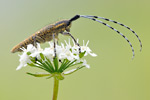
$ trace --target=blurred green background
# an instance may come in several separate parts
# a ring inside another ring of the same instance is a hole
[[[95,15],[104,17],[119,21],[129,26],[136,31],[141,39],[143,44],[143,48],[142,52],[139,51],[140,47],[138,41],[134,35],[128,30],[118,25],[112,23],[108,23],[126,35],[133,45],[135,50],[135,57],[132,61],[132,52],[130,47],[128,43],[119,35],[105,26],[87,19],[82,18],[72,23],[71,32],[74,37],[78,38],[85,41],[90,40],[89,47],[99,56],[95,58],[87,57],[88,62],[91,66],[90,70],[85,68],[69,76],[65,77],[65,80],[61,81],[60,84],[58,100],[150,100],[150,45],[149,47],[150,39],[150,35],[149,31],[150,23],[150,5],[149,7],[150,1],[148,0],[0,0],[0,44],[1,48],[0,57],[1,61],[0,66],[0,100],[51,100],[52,97],[53,81],[52,79],[48,80],[44,78],[37,78],[24,74],[27,72],[36,72],[37,69],[26,67],[18,71],[15,70],[19,64],[19,60],[18,53],[14,54],[10,53],[12,47],[26,38],[46,25],[53,23],[62,19],[68,19],[72,17],[77,14],[86,15]],[[60,36],[60,40],[68,39],[68,37]]]

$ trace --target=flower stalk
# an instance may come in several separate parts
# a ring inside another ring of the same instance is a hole
[[[57,100],[58,94],[59,83],[59,79],[56,78],[58,77],[54,77],[54,83],[53,92],[53,96],[52,100]]]

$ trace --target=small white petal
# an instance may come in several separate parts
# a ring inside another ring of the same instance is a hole
[[[75,71],[76,70],[78,69],[76,68],[65,72],[63,73],[65,74],[69,74]]]
[[[37,43],[37,50],[39,51],[43,51],[43,50],[40,45],[41,44]]]
[[[23,66],[23,64],[21,62],[20,64],[16,69],[16,70],[20,70]]]
[[[84,39],[83,41],[83,46],[85,46]]]
[[[90,65],[88,65],[86,60],[83,60],[83,64],[81,65],[83,65],[87,68],[90,68]]]
[[[89,43],[89,39],[86,44],[86,48],[87,47]]]
[[[70,42],[70,37],[68,40],[68,43],[71,47]]]
[[[61,44],[62,48],[64,48],[64,44],[62,42]]]
[[[66,44],[67,46],[68,44],[66,40],[64,40]]]
[[[76,45],[73,39],[72,40],[73,44]]]
[[[91,56],[96,57],[98,55],[94,53],[89,53]]]
[[[77,42],[78,44],[79,40],[77,37]]]

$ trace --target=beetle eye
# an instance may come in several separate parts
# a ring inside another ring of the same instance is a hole
[[[68,27],[71,23],[69,20],[67,23],[67,25]]]

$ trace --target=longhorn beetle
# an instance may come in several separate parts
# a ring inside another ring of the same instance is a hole
[[[133,59],[135,55],[134,50],[134,49],[131,43],[127,38],[128,37],[124,37],[126,36],[124,35],[119,31],[107,24],[97,19],[101,19],[103,20],[112,22],[120,25],[126,28],[132,32],[137,38],[139,40],[140,46],[141,47],[140,52],[142,49],[142,45],[141,41],[139,37],[132,29],[125,25],[116,21],[112,20],[102,17],[95,16],[83,15],[75,15],[74,17],[68,20],[64,20],[56,22],[55,24],[51,24],[47,26],[46,26],[38,31],[36,32],[32,35],[14,47],[13,48],[11,51],[13,53],[20,51],[22,51],[21,47],[22,48],[27,48],[28,43],[29,44],[32,44],[36,46],[36,42],[41,43],[48,42],[46,41],[51,41],[53,39],[54,44],[54,48],[55,56],[56,58],[56,44],[55,39],[59,39],[58,38],[59,33],[63,35],[67,35],[71,37],[74,40],[75,44],[79,46],[80,47],[75,38],[71,35],[70,31],[71,23],[76,20],[82,17],[82,18],[86,18],[100,23],[106,26],[115,31],[123,37],[129,44],[132,50],[133,55]],[[79,47],[79,52],[81,52],[80,48]]]

